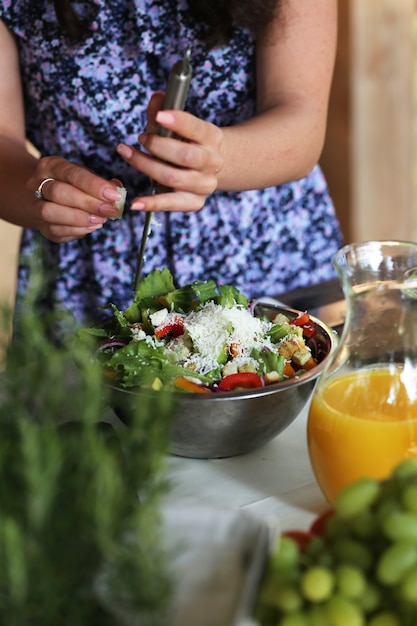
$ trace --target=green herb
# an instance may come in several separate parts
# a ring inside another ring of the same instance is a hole
[[[69,337],[76,331],[73,321],[62,315],[58,320],[36,315],[35,289],[29,296],[19,320],[18,333],[5,358],[0,390],[0,625],[12,626],[120,626],[120,612],[130,616],[146,615],[149,623],[159,623],[170,595],[171,581],[167,571],[169,556],[161,546],[160,510],[162,498],[168,488],[165,475],[173,397],[162,393],[151,401],[139,394],[130,400],[134,409],[129,427],[116,427],[100,420],[108,413],[106,388],[102,383],[101,365],[92,362],[90,349],[81,342],[71,346],[65,340],[58,346],[49,339],[51,324],[57,322],[68,330]]]

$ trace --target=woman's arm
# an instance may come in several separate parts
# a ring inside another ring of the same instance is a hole
[[[24,202],[27,198],[24,188],[25,181],[32,175],[36,167],[36,159],[27,152],[25,141],[23,102],[20,77],[19,62],[16,47],[12,35],[0,20],[0,74],[2,78],[0,84],[0,214],[1,218],[19,225],[30,226],[35,225],[24,210]]]
[[[160,123],[188,141],[182,142],[160,138],[152,132],[140,136],[140,142],[149,153],[163,161],[156,161],[145,154],[123,145],[119,147],[119,153],[135,167],[159,182],[174,189],[176,193],[136,199],[131,208],[150,210],[196,210],[202,206],[207,195],[216,189],[235,191],[272,186],[301,178],[307,174],[318,161],[323,145],[327,120],[328,103],[335,57],[337,32],[337,0],[284,0],[277,16],[262,39],[257,42],[257,116],[235,126],[220,129],[187,113],[178,111],[160,112],[155,119]],[[160,97],[156,95],[150,106],[150,128],[153,132],[155,111],[161,103]]]
[[[222,152],[225,165],[218,177],[219,188],[230,190],[265,187],[299,179],[307,175],[318,161],[323,147],[327,121],[328,104],[336,50],[337,28],[337,0],[283,0],[280,12],[263,40],[257,42],[257,116],[241,125],[225,129]],[[244,158],[237,159],[237,154],[244,154]]]
[[[0,22],[0,218],[20,226],[38,229],[47,238],[56,242],[68,241],[81,237],[102,226],[108,217],[116,216],[118,212],[112,203],[120,199],[120,195],[116,190],[117,182],[104,180],[82,167],[55,156],[37,159],[26,150],[23,101],[17,48],[13,37],[4,24]],[[35,198],[35,192],[42,180],[53,177],[56,181],[46,183],[42,191],[47,201]]]

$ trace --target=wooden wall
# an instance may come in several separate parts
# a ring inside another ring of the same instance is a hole
[[[322,162],[347,242],[370,239],[411,239],[415,237],[413,178],[413,137],[414,133],[413,92],[414,58],[413,23],[415,0],[339,0],[339,42],[330,107],[327,139],[322,158]]]

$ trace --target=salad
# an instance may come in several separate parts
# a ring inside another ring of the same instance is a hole
[[[305,341],[317,334],[307,312],[292,320],[280,312],[272,321],[254,314],[252,304],[246,296],[230,285],[218,285],[212,280],[195,282],[176,289],[169,269],[155,270],[140,281],[131,305],[122,311],[110,303],[106,308],[112,308],[113,315],[101,325],[78,330],[78,338],[94,340],[95,352],[106,376],[123,388],[146,388],[205,393],[245,388],[255,388],[298,376],[303,372],[316,366],[318,361]]]

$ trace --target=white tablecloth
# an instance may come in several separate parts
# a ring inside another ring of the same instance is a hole
[[[284,530],[292,528],[307,529],[313,518],[328,506],[317,485],[309,461],[306,438],[307,407],[287,429],[268,444],[251,453],[226,459],[204,460],[172,457],[169,462],[169,476],[172,483],[170,498],[179,503],[197,505],[206,505],[220,509],[235,509],[242,508]]]

